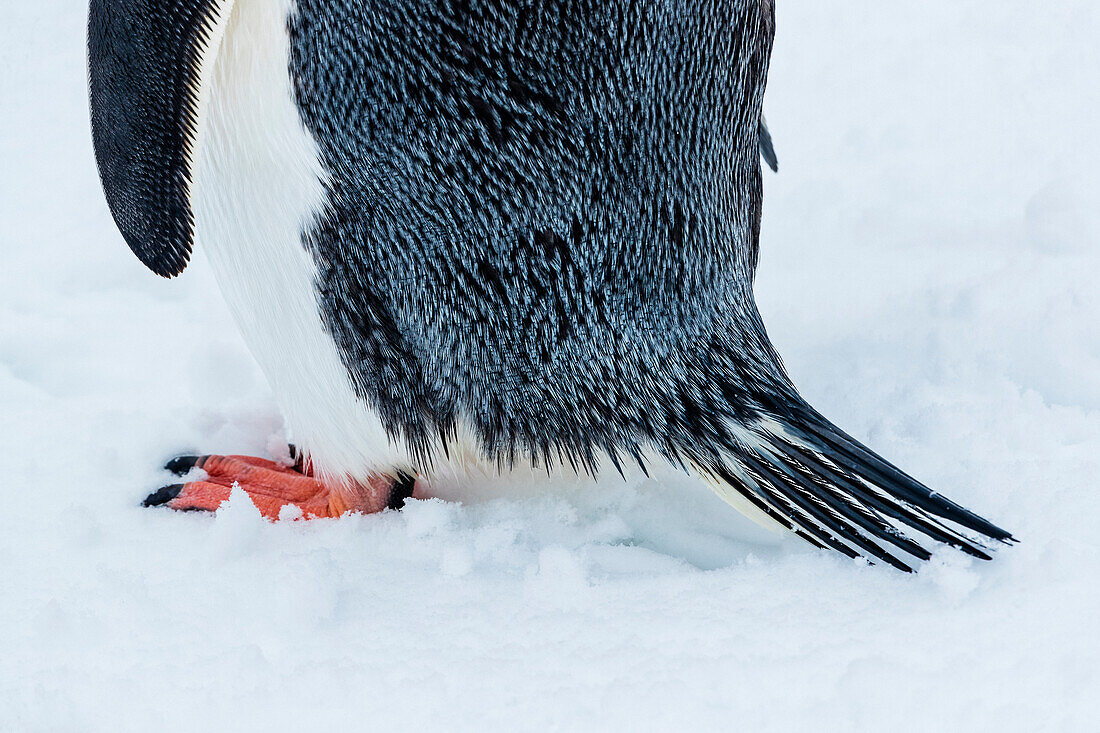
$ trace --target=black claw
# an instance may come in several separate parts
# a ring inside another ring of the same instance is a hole
[[[195,466],[203,460],[206,456],[198,456],[186,455],[184,456],[179,456],[170,460],[165,464],[164,468],[169,471],[178,476],[182,476],[186,474]]]
[[[142,507],[151,507],[164,505],[179,495],[184,485],[185,484],[172,484],[161,488],[151,493],[142,503]]]
[[[293,443],[288,443],[289,454],[292,461],[292,467],[301,473],[306,473],[306,466],[307,454],[302,451]]]
[[[404,505],[406,500],[412,497],[416,480],[414,476],[402,472],[399,474],[394,483],[387,501],[387,509],[400,510]]]

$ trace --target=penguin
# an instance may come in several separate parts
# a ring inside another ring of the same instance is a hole
[[[88,47],[90,104],[94,149],[108,206],[128,247],[158,276],[176,277],[200,241],[242,334],[270,383],[297,447],[294,465],[249,456],[184,456],[167,466],[181,475],[199,467],[201,477],[159,489],[144,504],[213,511],[239,485],[267,517],[326,517],[398,507],[419,479],[428,479],[461,452],[503,474],[523,466],[582,475],[666,463],[700,477],[721,497],[759,521],[789,530],[816,547],[911,572],[937,542],[987,560],[993,543],[1013,543],[1010,533],[930,489],[828,421],[798,394],[766,332],[752,294],[761,225],[762,157],[775,168],[774,148],[761,112],[776,19],[772,0],[696,0],[687,4],[608,0],[90,0]]]

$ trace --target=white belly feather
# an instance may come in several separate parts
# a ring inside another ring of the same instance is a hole
[[[304,127],[293,99],[289,75],[287,21],[295,0],[236,0],[216,60],[205,114],[194,197],[197,238],[208,255],[225,298],[250,349],[269,380],[295,441],[310,453],[316,470],[327,478],[362,477],[369,473],[410,467],[407,451],[389,440],[375,411],[356,396],[335,345],[324,329],[314,288],[317,267],[301,241],[301,234],[326,206],[325,174],[315,142]]]

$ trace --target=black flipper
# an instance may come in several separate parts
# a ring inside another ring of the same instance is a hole
[[[194,160],[200,132],[204,92],[233,0],[90,0],[88,46],[90,106],[94,148],[105,195],[115,221],[130,248],[147,267],[165,277],[178,275],[187,265],[192,248],[194,229],[191,195]]]

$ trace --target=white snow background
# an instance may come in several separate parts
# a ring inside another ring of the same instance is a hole
[[[1100,11],[1093,0],[778,1],[778,30],[766,108],[780,158],[780,175],[768,175],[758,296],[770,332],[803,392],[822,412],[924,481],[1014,532],[1022,542],[983,564],[946,549],[915,576],[854,563],[757,528],[699,486],[671,473],[660,480],[506,491],[488,481],[379,515],[271,525],[239,499],[218,517],[139,508],[146,492],[171,481],[158,467],[177,451],[267,452],[282,441],[281,421],[262,377],[236,333],[200,250],[185,275],[169,283],[149,273],[127,250],[109,218],[93,164],[85,98],[84,5],[73,0],[3,0],[0,33],[0,481],[0,731],[400,730],[1095,730],[1099,729],[1100,313],[1097,174],[1100,164]]]

